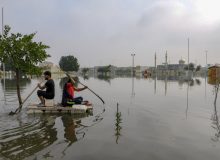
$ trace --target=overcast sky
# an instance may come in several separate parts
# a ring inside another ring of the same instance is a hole
[[[61,56],[71,54],[77,57],[82,68],[83,67],[112,64],[118,66],[131,66],[132,59],[131,54],[135,54],[135,65],[143,65],[145,66],[154,65],[154,53],[157,52],[158,64],[164,62],[166,49],[168,51],[168,63],[177,63],[180,58],[187,60],[187,39],[189,36],[190,42],[190,61],[199,64],[205,65],[205,50],[208,50],[208,63],[220,63],[220,4],[220,0],[0,0],[0,7],[4,7],[4,23],[11,26],[13,32],[20,32],[24,34],[28,33],[37,32],[36,40],[43,42],[51,47],[48,52],[52,57],[48,59],[57,64]]]

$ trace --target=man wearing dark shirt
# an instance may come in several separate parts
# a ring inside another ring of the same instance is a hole
[[[38,106],[45,106],[45,98],[48,99],[53,99],[55,95],[55,87],[53,79],[51,77],[51,72],[49,71],[45,71],[44,74],[45,80],[47,80],[47,81],[42,87],[39,83],[38,86],[41,89],[37,91],[37,94],[41,102]],[[46,87],[46,91],[42,91],[45,89]]]

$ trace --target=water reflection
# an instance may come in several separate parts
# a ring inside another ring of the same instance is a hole
[[[87,75],[83,75],[83,79],[85,80],[89,80],[90,77]]]
[[[66,140],[70,145],[76,141],[77,141],[77,138],[75,132],[75,128],[76,128],[74,120],[72,116],[68,114],[64,115],[63,115],[61,119],[62,119],[63,124],[64,128],[64,136]]]
[[[10,159],[20,160],[33,155],[51,145],[58,140],[58,131],[55,125],[55,121],[60,115],[42,115],[38,119],[31,123],[24,124],[21,120],[18,119],[19,123],[19,127],[14,128],[5,130],[1,133],[0,140],[0,157],[4,157]],[[84,115],[80,116],[73,115],[69,114],[61,115],[61,119],[63,124],[65,142],[67,145],[62,152],[65,156],[65,151],[75,142],[85,136],[81,136],[81,133],[76,134],[76,129],[80,126],[76,123],[80,123],[81,121],[74,120],[84,117]],[[44,158],[52,157],[50,151],[44,155]]]
[[[199,79],[195,79],[195,81],[197,85],[201,85],[201,81]]]
[[[187,120],[189,106],[189,80],[187,83],[187,102],[186,107],[187,105],[186,110],[186,118]]]
[[[178,82],[179,86],[183,86],[181,85],[186,84],[189,82],[189,84],[190,86],[201,85],[201,81],[200,78],[194,78],[186,76],[171,75],[163,74],[155,74],[150,77],[146,77],[141,75],[140,76],[124,75],[97,75],[93,77],[96,78],[100,80],[107,81],[105,82],[111,83],[111,79],[112,80],[116,78],[122,78],[126,77],[127,78],[131,78],[132,83],[131,81],[132,94],[130,95],[134,96],[135,94],[134,88],[134,83],[135,79],[150,79],[154,80],[154,92],[156,95],[157,83],[159,81],[164,81],[164,92],[166,96],[168,89],[168,83],[171,82]],[[90,78],[88,77],[82,77],[85,79]]]
[[[134,77],[132,77],[132,87],[130,88],[132,88],[131,92],[131,96],[132,98],[135,97],[134,84]]]
[[[16,87],[15,79],[5,79],[5,90],[6,92],[15,91]],[[20,79],[19,84],[20,82],[20,87],[21,91],[25,89],[27,86],[31,84],[31,79],[27,78],[22,78],[24,79]],[[4,86],[4,81],[2,78],[1,81],[2,89]]]
[[[207,85],[206,87],[207,83],[207,76],[205,74],[205,100],[207,97]]]
[[[218,114],[217,109],[217,99],[219,88],[219,84],[215,86],[214,87],[215,96],[214,103],[214,112],[212,118],[211,118],[213,122],[212,121],[212,126],[216,131],[214,138],[211,139],[215,142],[218,141],[219,141],[220,133],[220,127]]]
[[[119,138],[121,136],[121,132],[122,126],[121,128],[122,119],[122,115],[120,111],[119,113],[119,105],[117,102],[117,110],[115,116],[116,118],[115,122],[116,120],[115,126],[115,130],[116,144],[118,144]]]
[[[214,94],[215,96],[214,101],[213,105],[214,103],[214,112],[211,118],[212,122],[212,129],[213,127],[216,131],[216,132],[213,138],[212,139],[211,137],[212,141],[216,142],[219,141],[220,133],[220,126],[218,114],[217,107],[217,99],[219,90],[220,82],[220,78],[217,78],[209,77],[209,81],[208,79],[209,84],[215,85],[214,86]]]
[[[64,130],[64,135],[65,141],[67,144],[67,146],[63,149],[62,153],[64,157],[65,156],[65,152],[72,144],[78,140],[82,139],[83,137],[84,139],[85,133],[84,131],[83,136],[81,136],[82,134],[77,132],[76,129],[81,127],[80,126],[81,120],[75,120],[73,116],[69,114],[66,114],[61,117],[61,119],[63,124]],[[76,137],[78,136],[79,138]]]
[[[188,84],[189,81],[189,85],[192,86],[197,85],[201,85],[201,80],[197,78],[188,78],[185,76],[178,76],[162,75],[158,75],[157,78],[157,80],[161,80],[165,82],[165,93],[167,93],[167,83],[170,82],[178,82],[179,86],[181,86],[186,83]]]
[[[5,157],[5,158],[18,160],[23,159],[34,154],[39,151],[54,143],[57,139],[57,131],[55,127],[54,129],[55,119],[57,117],[51,116],[41,116],[39,120],[36,122],[30,124],[26,124],[15,128],[3,131],[0,138],[0,144],[1,146],[0,151],[1,157]],[[22,122],[18,123],[22,125]]]
[[[165,97],[167,93],[167,85],[168,77],[166,73],[165,78]]]
[[[97,87],[97,93],[102,93],[103,98],[109,97],[113,94],[120,99],[120,104],[124,104],[122,108],[119,105],[116,112],[116,105],[113,106],[114,109],[112,113],[112,104],[115,104],[115,99],[108,99],[106,104],[107,112],[100,117],[96,116],[83,120],[84,124],[78,124],[75,118],[64,115],[56,117],[55,124],[48,130],[54,130],[57,132],[55,136],[56,140],[47,146],[43,146],[38,150],[36,149],[31,153],[37,156],[36,159],[61,159],[64,154],[66,159],[72,159],[88,159],[91,154],[93,159],[101,159],[108,154],[108,150],[115,146],[105,144],[118,143],[116,150],[109,154],[114,155],[116,159],[145,159],[152,159],[151,155],[158,155],[157,159],[163,159],[165,155],[154,152],[154,148],[151,149],[152,144],[164,153],[170,151],[177,156],[167,156],[166,159],[200,159],[197,155],[201,155],[205,159],[213,159],[212,152],[215,160],[219,153],[214,151],[211,145],[204,140],[208,138],[210,141],[210,136],[208,137],[207,132],[213,131],[212,137],[219,137],[219,120],[217,116],[217,104],[213,105],[213,100],[211,97],[212,86],[207,85],[207,101],[200,97],[204,97],[204,79],[196,78],[187,81],[182,78],[174,77],[160,78],[160,76],[139,80],[134,77],[133,79],[129,78],[120,78],[110,85],[103,82],[101,86],[98,79],[92,78],[87,82],[89,86]],[[10,140],[20,139],[21,134],[16,137],[15,132],[12,130],[6,134],[7,131],[3,131],[4,136],[8,134],[8,138],[3,138],[3,135],[0,136],[0,150],[2,159],[13,159],[13,155],[18,155],[18,152],[22,152],[21,159],[30,155],[24,151],[16,150],[20,146],[13,141],[14,146],[6,148],[5,145],[10,145]],[[44,119],[31,124],[37,129],[26,131],[22,134],[33,136],[34,133],[37,139],[43,139],[37,133],[44,137],[42,130],[39,126],[43,124]],[[211,125],[218,129],[213,130],[210,126],[208,129],[204,123],[208,121],[206,117],[209,112],[214,112],[211,122],[215,122]],[[87,138],[83,139],[83,144],[80,140],[86,135],[89,126],[101,121],[104,116],[108,118],[94,127]],[[113,132],[112,133],[113,137],[109,136],[109,130],[102,129],[109,125],[109,121],[112,121]],[[132,87],[136,94],[135,98],[132,104],[128,104],[131,97]],[[14,120],[6,120],[3,117],[2,124],[13,124]],[[94,103],[95,115],[99,112],[102,106],[98,106]],[[165,83],[165,78],[167,83],[168,96],[164,97]],[[196,148],[192,146],[193,142],[196,145],[202,145],[202,148]],[[178,148],[179,144],[190,150],[182,150],[182,148]],[[188,113],[188,121],[182,120],[182,116],[186,117]],[[30,145],[30,149],[35,147],[38,143]],[[217,151],[220,147],[219,143],[215,144]],[[121,86],[121,92],[117,92],[118,86]],[[142,148],[151,148],[148,152]],[[126,141],[122,141],[124,137],[128,137]],[[59,82],[57,79],[56,83],[59,88]],[[126,153],[130,157],[123,157]],[[130,114],[125,113],[130,109]],[[129,123],[124,123],[126,118]],[[10,149],[15,151],[10,154]],[[102,91],[105,86],[106,92]],[[6,125],[0,129],[7,128]],[[126,127],[126,132],[124,133],[124,127]],[[171,140],[170,137],[177,137]],[[29,147],[24,146],[28,151]],[[178,87],[178,85],[183,85],[183,87]],[[192,141],[193,137],[197,141]],[[133,150],[135,154],[130,154]],[[194,153],[198,153],[194,158]],[[97,140],[100,144],[96,145]],[[127,134],[132,132],[136,134]],[[146,87],[142,86],[146,83]],[[130,149],[126,146],[131,146]]]
[[[154,94],[156,94],[156,93],[157,89],[156,91],[157,85],[157,72],[154,79]]]
[[[113,76],[103,75],[101,74],[96,77],[97,78],[100,80],[103,80],[109,83],[111,82],[111,79],[115,78]]]
[[[13,102],[17,102],[17,98],[16,87],[15,79],[4,79],[6,80],[1,79],[1,85],[3,89],[4,87],[3,91],[4,97],[4,104],[6,105],[8,103]],[[20,78],[20,90],[22,95],[23,91],[27,88],[27,86],[31,85],[31,79],[26,78],[22,78],[21,80]],[[4,82],[5,80],[5,84]]]

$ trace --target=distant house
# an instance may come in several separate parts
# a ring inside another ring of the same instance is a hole
[[[135,69],[135,74],[138,75],[142,75],[149,70],[149,67],[147,66],[136,66]]]
[[[132,67],[117,67],[116,71],[116,75],[131,75],[132,71],[131,73],[132,70]]]
[[[215,78],[216,77],[220,77],[220,64],[216,64],[214,65],[209,67],[208,70],[208,76],[211,77]]]
[[[39,67],[47,69],[51,68],[54,64],[51,62],[45,61],[41,63],[40,62]]]
[[[52,73],[60,73],[61,71],[60,67],[59,66],[54,64],[51,62],[46,61],[41,63],[40,62],[39,67],[40,67],[44,70],[42,71],[46,71],[46,70],[51,72]]]
[[[157,72],[161,73],[166,72],[173,74],[177,74],[184,71],[184,68],[188,66],[189,65],[186,65],[184,60],[182,59],[180,59],[179,62],[179,64],[167,64],[165,63],[161,65],[157,65]]]

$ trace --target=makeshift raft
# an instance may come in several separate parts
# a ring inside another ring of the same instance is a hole
[[[93,109],[92,105],[87,105],[77,104],[70,107],[69,106],[67,107],[63,107],[59,104],[54,105],[52,106],[38,107],[37,104],[29,104],[27,107],[27,112],[28,114],[43,113],[63,113],[80,114],[91,113]]]

